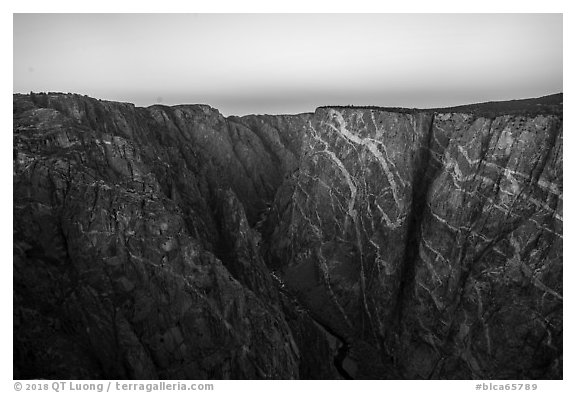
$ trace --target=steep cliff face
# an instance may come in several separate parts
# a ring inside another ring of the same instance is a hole
[[[537,378],[561,376],[562,326],[562,122],[557,116],[479,118],[465,114],[396,113],[376,110],[320,108],[308,126],[298,171],[278,192],[268,227],[270,263],[282,271],[287,283],[318,318],[334,328],[350,345],[351,374],[357,377],[448,378]]]
[[[310,115],[224,117],[216,110],[203,105],[137,107],[74,95],[14,95],[14,378],[562,378],[562,120],[561,113],[498,115],[385,110],[373,108],[320,108]]]
[[[266,150],[259,138],[242,124],[228,122],[214,110],[203,106],[135,108],[131,105],[105,102],[73,95],[14,96],[14,362],[15,378],[300,378],[300,369],[324,378],[336,378],[327,337],[311,323],[299,327],[303,330],[293,336],[283,308],[304,321],[311,319],[280,299],[278,284],[271,278],[260,255],[257,232],[250,228],[244,206],[254,216],[273,194],[273,185],[280,181],[273,151]],[[315,346],[323,350],[303,356],[298,341],[309,334],[315,337]]]

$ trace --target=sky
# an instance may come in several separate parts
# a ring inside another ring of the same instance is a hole
[[[139,106],[204,103],[213,106],[226,115],[298,113],[309,112],[322,105],[366,105],[428,108],[459,105],[477,102],[536,97],[563,91],[562,14],[13,14],[13,91],[22,93],[46,91],[72,92],[109,100],[131,102]]]

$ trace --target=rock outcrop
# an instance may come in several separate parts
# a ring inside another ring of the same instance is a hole
[[[328,107],[318,108],[314,114],[267,116],[224,117],[216,110],[204,105],[138,107],[69,94],[14,95],[14,378],[214,379],[299,378],[454,378],[513,379],[562,378],[562,108],[559,102],[501,113],[472,110],[431,111]]]

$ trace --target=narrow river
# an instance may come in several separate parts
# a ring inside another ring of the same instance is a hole
[[[333,358],[333,363],[336,369],[340,375],[343,379],[354,379],[346,370],[344,366],[344,362],[348,355],[350,347],[346,340],[337,334],[331,329],[327,326],[315,319],[310,312],[309,316],[310,315],[315,323],[326,335],[331,343],[331,347],[338,347]]]
[[[343,363],[345,358],[347,357],[349,349],[349,345],[343,341],[341,341],[341,345],[337,352],[336,356],[334,356],[334,365],[337,370],[341,376],[345,379],[353,379],[345,369],[344,370]]]
[[[333,359],[333,363],[340,376],[344,379],[354,379],[346,370],[344,367],[344,362],[348,355],[350,347],[346,340],[336,333],[330,328],[315,318],[311,312],[304,307],[303,307],[318,328],[324,332],[328,339],[330,346],[335,352]],[[271,275],[278,286],[279,291],[295,302],[299,303],[296,297],[287,289],[285,285],[275,272],[271,272]]]

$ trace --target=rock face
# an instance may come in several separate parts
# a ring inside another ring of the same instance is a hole
[[[308,126],[298,172],[278,191],[268,228],[270,263],[282,270],[286,282],[319,319],[331,327],[351,345],[349,356],[357,378],[389,377],[394,378],[548,378],[561,376],[562,324],[562,121],[556,116],[477,118],[467,114],[395,113],[369,110],[320,108]]]
[[[313,378],[452,378],[515,379],[562,378],[562,105],[546,103],[546,110],[487,114],[475,112],[387,110],[379,108],[319,108],[311,115],[223,117],[217,110],[202,105],[137,107],[70,94],[14,95],[14,378],[208,379]]]

